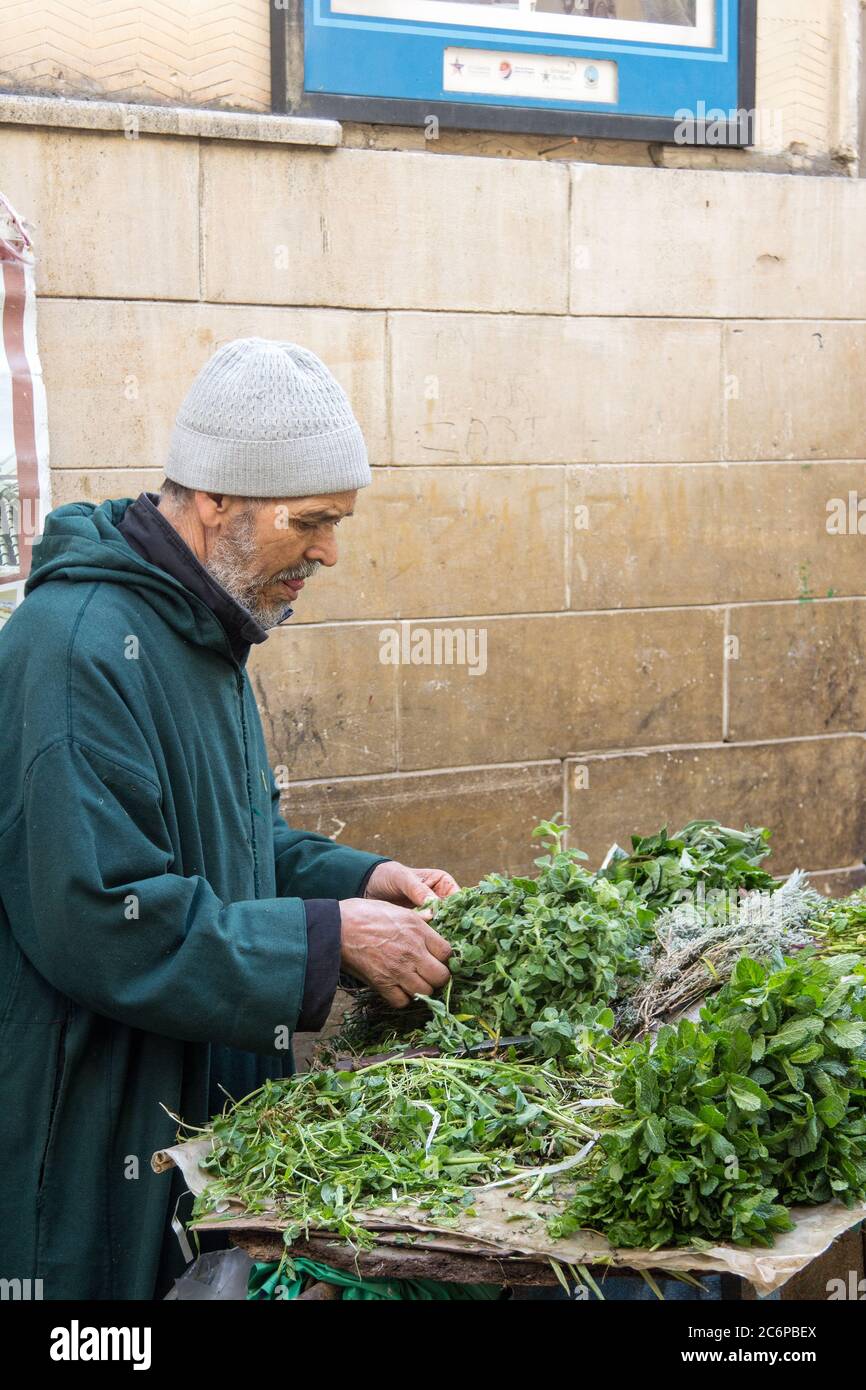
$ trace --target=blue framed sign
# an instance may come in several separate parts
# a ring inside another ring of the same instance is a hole
[[[272,0],[273,109],[362,121],[528,132],[671,141],[684,144],[745,145],[751,143],[754,117],[755,24],[756,0],[281,0]]]

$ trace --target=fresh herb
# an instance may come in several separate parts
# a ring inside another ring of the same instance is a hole
[[[575,1031],[598,1018],[585,1012],[620,998],[636,982],[651,934],[652,912],[638,898],[629,882],[614,884],[587,871],[580,863],[587,855],[562,847],[567,827],[547,820],[532,833],[549,851],[535,862],[540,871],[536,878],[490,874],[476,887],[462,890],[437,904],[432,924],[454,947],[449,967],[453,975],[442,1000],[422,1003],[420,1010],[390,1011],[369,992],[364,992],[340,1041],[360,1046],[411,1033],[415,1041],[450,1053],[500,1037],[528,1036],[530,1050],[551,1056],[573,1052]]]
[[[825,901],[813,924],[820,936],[822,948],[831,953],[856,952],[866,956],[866,889],[860,889],[844,898]]]
[[[772,973],[748,957],[739,961],[729,984],[703,1010],[701,1026],[686,1021],[661,1029],[654,1043],[627,1044],[616,1051],[621,1072],[612,1094],[624,1107],[618,1123],[600,1138],[605,1160],[593,1179],[579,1186],[564,1216],[553,1221],[552,1233],[564,1236],[584,1226],[602,1230],[614,1245],[651,1247],[725,1241],[771,1246],[777,1232],[792,1228],[787,1203],[822,1203],[836,1196],[849,1205],[866,1196],[866,970],[853,956],[828,959],[808,955]]]
[[[576,1156],[594,1135],[579,1105],[588,1084],[576,1076],[560,1076],[549,1066],[451,1058],[397,1058],[353,1072],[319,1071],[270,1082],[212,1122],[213,1150],[203,1165],[214,1178],[195,1205],[195,1216],[213,1213],[227,1197],[241,1200],[249,1213],[270,1209],[284,1221],[287,1246],[311,1229],[331,1231],[359,1246],[371,1246],[374,1236],[363,1224],[364,1210],[381,1204],[415,1202],[445,1221],[471,1205],[472,1187]]]
[[[628,855],[616,845],[600,873],[615,884],[632,883],[639,897],[656,910],[687,901],[702,902],[713,897],[738,896],[742,890],[774,891],[780,883],[759,866],[769,853],[770,832],[765,829],[747,827],[741,831],[724,827],[712,820],[697,820],[691,822],[675,835],[669,836],[666,826],[652,836],[632,836],[632,852]]]
[[[434,924],[453,945],[452,980],[440,999],[420,999],[406,1011],[390,1011],[371,990],[361,993],[342,1043],[363,1047],[376,1040],[404,1050],[379,1062],[272,1081],[212,1122],[213,1151],[204,1164],[213,1180],[196,1204],[196,1215],[215,1212],[228,1197],[281,1218],[288,1245],[311,1229],[327,1230],[360,1246],[374,1242],[363,1214],[376,1206],[415,1204],[439,1224],[470,1210],[475,1188],[515,1177],[526,1196],[542,1190],[560,1210],[550,1227],[554,1237],[592,1226],[622,1247],[732,1242],[772,1246],[777,1233],[791,1228],[789,1205],[866,1199],[866,891],[826,906],[795,876],[782,885],[762,869],[770,832],[695,820],[675,836],[635,837],[633,854],[616,853],[598,875],[586,871],[581,851],[565,849],[565,826],[549,820],[533,833],[546,844],[535,878],[495,874],[437,904]],[[709,993],[699,1022],[662,1028],[654,1040],[615,1042],[612,1024],[642,1026]],[[575,1189],[558,1166],[579,1163],[582,1180]],[[496,1057],[465,1055],[492,1042]],[[417,1044],[443,1055],[412,1055]],[[546,1061],[518,1061],[534,1051]],[[862,955],[838,953],[853,944]],[[817,933],[819,949],[804,946]]]
[[[770,1096],[772,1118],[761,1123],[773,1177],[785,1202],[820,1203],[836,1197],[849,1205],[866,1194],[866,967],[854,954],[827,959],[806,956],[771,974],[747,958],[739,963],[731,982],[702,1011],[707,1024],[750,1036],[753,1066],[750,1079]]]

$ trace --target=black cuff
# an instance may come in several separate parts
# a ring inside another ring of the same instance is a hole
[[[375,863],[368,868],[367,872],[361,880],[354,895],[357,898],[363,898],[367,891],[367,885],[374,870],[385,863],[391,863],[390,859],[378,859]],[[363,980],[359,980],[352,974],[346,974],[342,969],[339,975],[339,987],[343,990],[359,990],[366,987]]]
[[[307,933],[307,962],[302,1003],[296,1026],[296,1032],[317,1032],[325,1025],[339,981],[341,948],[341,918],[338,900],[305,900]]]
[[[377,867],[379,867],[379,863],[384,861],[378,861],[372,865],[363,877],[359,885],[355,896],[363,898],[370,878]]]
[[[356,991],[363,987],[363,982],[349,974],[340,971],[339,978],[339,987],[349,991]],[[370,878],[381,862],[390,862],[381,858],[369,868],[358,885],[355,896],[363,898]]]

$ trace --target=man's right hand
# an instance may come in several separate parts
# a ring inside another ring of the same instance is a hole
[[[430,995],[449,982],[450,974],[444,963],[449,958],[452,948],[429,924],[430,910],[417,912],[382,901],[355,898],[340,901],[341,925],[341,964],[344,970],[363,981],[378,992],[393,1007],[404,1008],[416,994]]]

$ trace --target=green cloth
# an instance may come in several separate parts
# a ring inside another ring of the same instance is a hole
[[[342,1287],[342,1300],[363,1301],[495,1301],[501,1297],[502,1289],[499,1285],[443,1283],[422,1279],[379,1280],[362,1278],[302,1257],[291,1260],[281,1267],[280,1262],[255,1263],[250,1270],[247,1300],[292,1300],[298,1298],[310,1280]]]
[[[0,812],[0,1094],[4,1131],[0,1155],[0,1225],[4,1278],[42,1278],[44,1299],[148,1299],[165,1292],[185,1264],[169,1225],[184,1181],[151,1172],[151,1154],[174,1141],[177,1126],[161,1106],[197,1126],[226,1103],[222,1087],[237,1099],[294,1068],[290,1049],[282,1046],[301,1005],[307,950],[304,898],[354,897],[366,872],[381,859],[286,826],[246,670],[234,660],[225,631],[210,609],[177,581],[136,554],[116,528],[129,500],[63,506],[49,515],[23,602],[0,631],[0,725],[6,734],[5,791]]]

